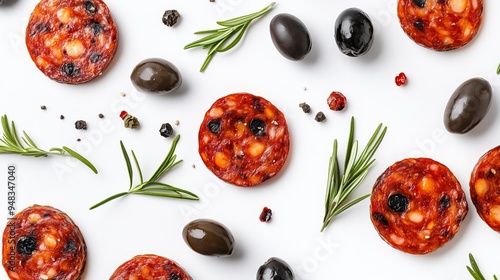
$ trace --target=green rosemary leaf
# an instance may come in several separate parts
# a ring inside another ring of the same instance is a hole
[[[340,170],[338,158],[338,146],[336,138],[334,141],[332,155],[329,162],[327,182],[327,188],[325,198],[325,212],[321,232],[330,224],[333,218],[346,210],[370,196],[370,194],[366,194],[346,202],[349,197],[359,186],[366,177],[369,169],[373,164],[375,160],[371,159],[378,148],[386,133],[386,127],[382,128],[382,124],[379,125],[358,157],[358,141],[354,139],[355,124],[353,116],[350,122],[350,128],[345,158],[344,171]]]
[[[87,166],[96,174],[98,173],[98,172],[94,165],[84,157],[75,151],[69,148],[69,147],[64,146],[61,148],[73,157],[81,162]]]
[[[134,186],[133,183],[133,176],[130,158],[121,140],[120,142],[120,146],[126,162],[130,180],[130,186],[128,191],[119,193],[109,197],[90,207],[90,210],[94,209],[110,201],[122,196],[130,194],[136,194],[156,196],[193,200],[197,200],[200,198],[195,194],[186,190],[178,188],[172,186],[158,181],[159,178],[183,160],[176,160],[175,149],[180,138],[179,133],[174,139],[167,155],[149,181],[143,181],[142,171],[140,165],[134,152],[131,151],[134,161],[139,173],[140,179],[140,183]]]
[[[466,267],[468,271],[472,276],[475,280],[486,280],[486,279],[481,272],[478,265],[473,256],[470,252],[469,254],[469,258],[470,266],[466,266]],[[498,280],[497,276],[495,275],[493,275],[494,280]]]
[[[136,156],[134,152],[135,151],[131,151],[132,155],[133,158],[137,169],[139,174],[140,180],[141,185],[143,183],[144,183],[142,171],[139,164]]]
[[[125,195],[129,194],[129,192],[122,192],[117,194],[116,194],[109,197],[105,199],[98,203],[97,203],[89,208],[91,210],[96,208],[110,201]]]
[[[233,26],[240,25],[253,20],[265,14],[271,10],[276,4],[276,2],[272,2],[271,4],[261,10],[257,12],[246,15],[241,16],[231,19],[223,21],[219,21],[216,23],[222,26]]]
[[[221,48],[220,47],[216,50],[219,52],[225,52],[233,48],[241,39],[245,33],[250,23],[246,23],[239,29],[239,33],[231,43]]]
[[[275,6],[275,2],[273,2],[263,9],[257,12],[222,21],[217,21],[216,23],[223,27],[218,29],[209,29],[195,32],[194,34],[202,35],[207,34],[207,35],[186,45],[183,49],[190,49],[195,47],[199,47],[209,50],[205,59],[200,69],[200,72],[204,72],[217,52],[225,52],[233,48],[241,39],[246,32],[250,23],[254,20],[261,17],[266,14]],[[236,35],[235,39],[225,46],[223,44]]]
[[[3,131],[3,136],[0,140],[0,149],[0,153],[11,153],[26,156],[41,157],[45,157],[49,155],[69,155],[75,158],[89,167],[93,172],[97,174],[97,169],[85,158],[76,152],[67,147],[59,148],[52,148],[48,151],[39,148],[28,134],[24,130],[22,140],[27,146],[26,148],[19,139],[14,121],[13,120],[9,126],[7,115],[2,115],[1,120]]]
[[[131,190],[133,185],[133,172],[129,156],[127,151],[122,141],[120,141],[120,145],[123,156],[126,163],[126,165],[129,177],[129,182],[130,182],[129,186],[129,190]]]
[[[500,74],[500,62],[497,67],[496,73],[497,75]]]

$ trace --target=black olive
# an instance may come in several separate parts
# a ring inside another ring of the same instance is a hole
[[[183,229],[182,235],[184,240],[191,249],[200,254],[210,256],[230,256],[233,252],[235,240],[233,236],[227,227],[217,221],[206,219],[198,219],[187,224]]]
[[[210,120],[207,125],[209,130],[213,133],[216,134],[220,133],[221,129],[221,124],[220,119],[212,119],[214,120]]]
[[[173,135],[173,128],[170,123],[163,123],[159,131],[161,136],[168,138],[169,137]]]
[[[38,247],[37,242],[37,240],[32,236],[21,236],[17,242],[17,252],[22,255],[24,256],[28,256],[32,254],[37,248]]]
[[[387,220],[383,214],[376,212],[372,214],[372,216],[374,220],[380,223],[385,226],[388,226],[389,224],[388,220]]]
[[[358,8],[350,8],[343,11],[336,20],[335,25],[335,38],[337,45],[341,52],[349,56],[356,57],[367,53],[371,47],[373,42],[373,25],[367,14]]]
[[[83,3],[85,9],[88,13],[93,14],[97,12],[97,10],[93,2],[89,1],[85,1],[84,4]]]
[[[306,26],[296,17],[290,14],[283,13],[275,16],[270,23],[270,31],[272,42],[277,49],[285,58],[296,61],[301,60],[309,53],[312,47],[312,44],[309,33]]]
[[[394,194],[390,196],[389,197],[387,203],[389,209],[395,212],[400,213],[404,212],[408,210],[409,202],[407,198],[404,195],[400,194]]]
[[[97,22],[93,22],[91,25],[92,33],[93,31],[94,36],[97,36],[102,30],[102,29],[101,25]]]
[[[264,121],[256,118],[257,119],[252,119],[250,122],[250,129],[253,135],[257,136],[258,137],[266,135],[266,126]]]
[[[159,94],[167,94],[175,91],[181,86],[182,82],[181,74],[175,65],[168,61],[160,58],[150,58],[140,62],[133,70],[130,77],[133,84],[136,89],[143,92]]]
[[[168,280],[179,280],[181,279],[177,272],[172,272],[169,276]]]
[[[92,63],[96,63],[100,60],[101,56],[101,54],[96,53],[92,53],[89,57],[89,61]]]
[[[413,3],[420,8],[424,8],[426,3],[426,0],[413,0]]]
[[[286,262],[281,259],[276,257],[273,257],[268,260],[261,266],[258,268],[256,280],[294,280],[294,274],[291,268]]]
[[[439,204],[439,213],[443,213],[450,207],[451,203],[451,198],[447,195],[445,195],[440,199]]]
[[[65,245],[63,248],[63,252],[75,252],[77,249],[76,242],[73,240],[69,240]]]
[[[472,78],[461,84],[454,92],[450,98],[446,106],[444,116],[444,123],[446,128],[449,132],[462,134],[467,132],[474,128],[486,115],[490,106],[492,95],[492,88],[488,81],[481,78]]]
[[[420,19],[416,21],[413,25],[416,29],[423,32],[424,30],[424,24],[423,20]]]
[[[78,76],[80,72],[79,73],[79,68],[77,67],[72,63],[67,63],[63,65],[61,70],[62,70],[63,73],[69,76],[74,77]]]

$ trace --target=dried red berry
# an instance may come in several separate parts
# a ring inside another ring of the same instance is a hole
[[[266,207],[264,207],[260,215],[259,220],[262,222],[269,222],[271,220],[272,214],[272,210],[270,208]]]
[[[406,75],[402,72],[398,74],[395,78],[395,82],[397,86],[401,86],[406,84],[407,83],[407,79]]]
[[[122,111],[119,116],[120,116],[121,119],[124,119],[128,114],[128,112],[124,111]]]
[[[346,105],[347,101],[346,97],[340,92],[336,91],[333,91],[329,96],[327,100],[327,103],[330,109],[336,111],[340,111],[344,109]]]

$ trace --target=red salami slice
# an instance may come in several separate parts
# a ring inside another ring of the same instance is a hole
[[[372,223],[382,239],[395,248],[404,252],[415,254],[426,254],[432,252],[441,247],[454,237],[458,230],[468,211],[468,207],[465,195],[458,180],[447,167],[436,161],[426,158],[409,158],[395,163],[389,167],[379,176],[374,185],[371,198],[370,210]]]
[[[418,44],[428,48],[440,51],[444,51],[454,49],[465,45],[473,39],[479,30],[482,20],[483,0],[398,0],[398,15],[400,22],[402,28],[407,35]]]
[[[25,209],[17,214],[14,218],[8,222],[3,234],[2,263],[10,279],[23,280],[36,279],[80,280],[85,267],[87,252],[85,241],[79,229],[69,216],[61,211],[49,206],[34,205]]]
[[[199,153],[206,166],[219,178],[229,183],[239,186],[253,186],[261,183],[275,176],[285,164],[289,151],[290,142],[287,124],[283,113],[272,104],[264,98],[247,93],[239,93],[226,96],[217,100],[206,113],[199,131]]]
[[[116,51],[118,34],[116,25],[106,4],[101,0],[41,0],[35,8],[30,17],[26,32],[26,44],[30,55],[35,64],[46,76],[60,83],[77,84],[88,82],[101,74],[111,61]]]
[[[495,231],[500,232],[500,146],[497,146],[486,153],[479,159],[472,172],[470,180],[470,189],[471,199],[480,217]]]
[[[151,254],[147,254],[145,255],[139,255],[124,263],[117,268],[109,280],[128,280],[132,279],[137,280],[190,280],[192,279],[185,270],[180,267],[177,263],[164,257]]]

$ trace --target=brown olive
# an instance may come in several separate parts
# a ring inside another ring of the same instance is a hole
[[[233,252],[235,242],[233,236],[227,227],[216,221],[208,219],[198,219],[192,221],[185,226],[182,233],[184,240],[191,249],[200,254],[210,256],[230,256]]]
[[[485,116],[490,106],[490,102],[492,97],[492,88],[488,81],[481,78],[472,78],[461,84],[454,92],[451,96],[446,106],[444,116],[444,123],[447,130],[453,133],[463,134],[474,128]]]
[[[302,21],[293,15],[285,13],[276,15],[271,21],[270,28],[271,40],[281,55],[282,54],[287,59],[295,61],[301,60],[310,52],[312,45],[310,35],[307,28]]]
[[[133,69],[130,78],[136,89],[142,92],[159,94],[161,95],[170,93],[178,89],[182,83],[182,78],[180,73],[176,66],[167,60],[159,58],[151,58],[142,61]]]

